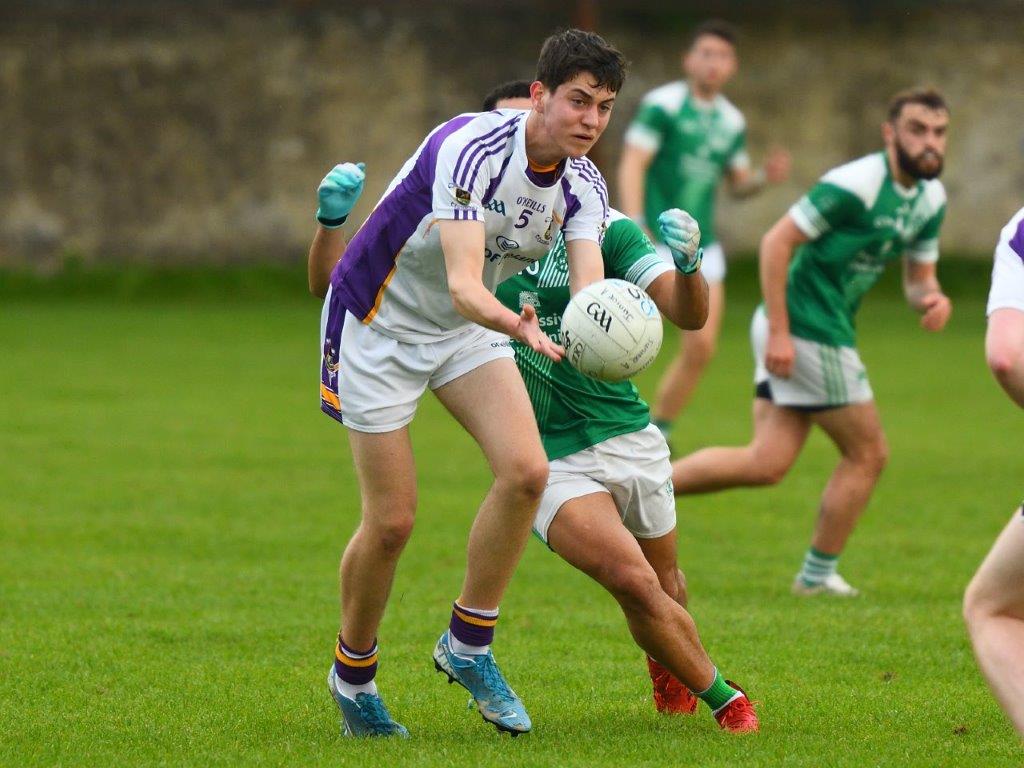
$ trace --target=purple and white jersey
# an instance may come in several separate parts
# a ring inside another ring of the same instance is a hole
[[[485,226],[485,260],[482,277],[484,286],[493,292],[499,283],[544,256],[560,230],[566,241],[585,239],[601,243],[609,210],[606,184],[596,167],[586,158],[564,160],[552,174],[538,174],[530,169],[525,149],[525,133],[528,111],[497,110],[490,112],[459,115],[434,129],[402,168],[363,225],[349,243],[344,256],[332,273],[331,286],[349,312],[376,330],[400,341],[419,343],[452,336],[471,324],[453,309],[437,221],[482,221]]]
[[[1000,308],[1010,308],[1024,311],[1024,209],[1022,207],[1002,230],[995,251],[991,286],[987,309],[987,315]]]

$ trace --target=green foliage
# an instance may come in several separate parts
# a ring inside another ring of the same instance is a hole
[[[1020,746],[977,673],[960,619],[961,590],[1023,492],[1013,446],[1021,418],[989,378],[982,359],[984,279],[962,281],[952,326],[940,337],[923,333],[890,284],[869,298],[860,315],[862,347],[892,446],[892,461],[840,568],[866,595],[855,601],[799,601],[787,592],[810,534],[819,493],[836,458],[831,445],[816,435],[789,477],[778,487],[680,501],[681,563],[688,576],[694,615],[714,660],[760,702],[763,733],[739,738],[720,733],[704,708],[693,718],[659,717],[650,702],[645,667],[611,598],[533,541],[503,607],[496,648],[499,661],[534,716],[535,733],[512,742],[465,709],[466,696],[434,673],[429,654],[461,584],[466,531],[489,482],[486,467],[471,443],[428,395],[413,428],[421,481],[419,522],[401,565],[381,636],[380,684],[392,711],[414,734],[408,743],[344,742],[324,681],[336,630],[336,560],[359,518],[356,485],[342,429],[317,411],[318,307],[299,280],[290,297],[261,289],[224,303],[209,286],[185,295],[197,301],[110,301],[117,293],[78,298],[51,291],[49,302],[6,297],[0,321],[0,723],[0,765],[259,765],[718,766],[1019,765]],[[751,362],[745,331],[756,296],[741,269],[733,282],[721,354],[680,426],[680,448],[746,440],[749,428]],[[639,382],[650,394],[657,370]]]

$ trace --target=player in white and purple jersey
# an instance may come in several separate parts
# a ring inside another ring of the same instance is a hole
[[[1018,508],[998,538],[967,589],[964,601],[964,614],[979,665],[1001,705],[1020,735],[1024,737],[1024,506]],[[986,357],[990,368],[1004,390],[1017,405],[1024,408],[1024,209],[1020,209],[1003,229],[996,250],[987,313]]]
[[[480,445],[496,477],[470,531],[466,575],[449,623],[433,652],[435,666],[470,691],[483,718],[514,735],[532,728],[526,709],[499,672],[490,649],[501,598],[522,553],[549,470],[529,401],[509,344],[509,337],[556,361],[564,351],[542,332],[532,307],[515,314],[492,295],[498,283],[544,255],[560,232],[566,241],[573,290],[603,277],[600,245],[609,211],[604,180],[584,155],[603,133],[625,74],[625,58],[596,35],[572,29],[549,37],[542,48],[529,111],[498,111],[460,115],[431,132],[396,177],[346,249],[340,229],[362,185],[362,170],[350,164],[335,167],[320,186],[319,226],[310,254],[311,265],[344,256],[334,269],[322,321],[321,401],[323,410],[347,426],[362,497],[362,522],[345,550],[341,566],[342,623],[328,684],[343,716],[346,733],[357,735],[408,735],[389,715],[373,683],[377,665],[377,632],[400,554],[410,534],[415,514],[416,478],[408,431],[419,398],[428,387]]]

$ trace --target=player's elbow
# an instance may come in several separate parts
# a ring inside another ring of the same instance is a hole
[[[324,299],[326,296],[329,283],[310,276],[308,283],[308,287],[311,295],[320,299]]]
[[[1022,366],[1022,358],[1010,346],[995,344],[989,344],[986,350],[986,360],[989,368],[997,379],[1002,382],[1012,378]]]

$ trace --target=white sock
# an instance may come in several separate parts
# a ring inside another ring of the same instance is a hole
[[[374,680],[364,684],[354,685],[346,682],[336,676],[336,688],[347,698],[355,700],[356,695],[360,693],[365,693],[373,695],[377,695],[377,688]]]

